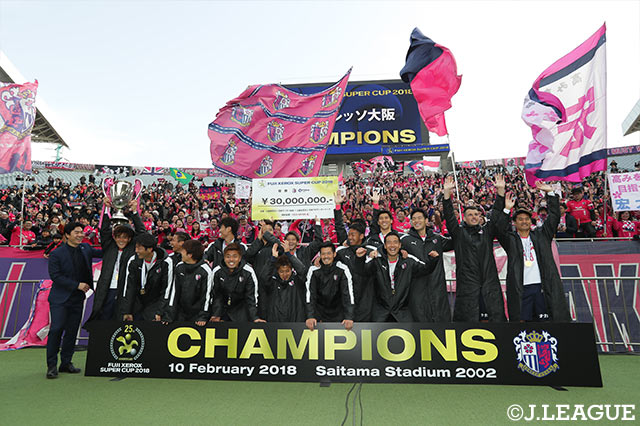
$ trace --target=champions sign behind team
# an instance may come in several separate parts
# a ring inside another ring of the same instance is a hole
[[[349,332],[338,324],[320,324],[317,330],[311,331],[300,323],[218,323],[199,328],[191,323],[178,323],[167,326],[152,322],[118,323],[113,321],[92,324],[86,370],[88,376],[115,376],[241,380],[333,382],[445,383],[509,384],[567,386],[602,386],[592,324],[583,323],[491,324],[416,324],[360,323]]]

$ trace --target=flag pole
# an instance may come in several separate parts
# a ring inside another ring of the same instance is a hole
[[[604,231],[603,235],[604,237],[608,237],[607,230],[607,225],[608,207],[608,203],[607,199],[609,190],[608,181],[608,177],[607,172],[605,169],[604,175],[605,181],[604,186],[605,184],[604,192],[603,201]]]
[[[458,203],[458,207],[460,218],[462,218],[462,212],[461,203],[462,201],[459,194],[458,184],[457,177],[455,162],[455,157],[454,152],[450,149],[450,153],[451,157],[453,170],[455,186],[456,186],[456,195]],[[449,139],[449,135],[447,135],[447,141],[450,145]]]
[[[23,247],[23,240],[22,235],[23,237],[24,216],[25,194],[26,179],[27,175],[23,171],[23,180],[22,193],[21,214],[21,219],[19,235],[19,246],[21,250]]]

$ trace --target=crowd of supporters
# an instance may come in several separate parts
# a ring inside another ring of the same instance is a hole
[[[47,185],[27,188],[24,208],[25,216],[22,228],[20,215],[22,200],[21,189],[18,185],[0,190],[0,244],[16,246],[21,242],[29,249],[42,249],[60,240],[65,222],[79,221],[85,228],[86,241],[96,246],[99,242],[99,227],[102,211],[102,190],[94,175],[88,175],[76,187],[52,177]],[[234,186],[221,181],[219,185],[222,189],[219,200],[204,200],[200,199],[197,185],[193,182],[187,187],[165,183],[159,183],[145,187],[140,198],[139,209],[146,230],[156,236],[160,245],[168,249],[167,237],[177,231],[185,231],[192,238],[207,244],[219,238],[221,220],[228,216],[239,221],[238,238],[247,245],[254,241],[258,232],[257,222],[251,222],[251,208],[249,200],[237,200],[234,196]],[[388,171],[378,170],[375,174],[356,175],[345,179],[345,201],[342,206],[346,226],[359,219],[365,222],[367,236],[372,223],[375,204],[392,212],[394,230],[402,233],[410,229],[409,212],[417,207],[427,212],[427,226],[443,236],[448,234],[443,218],[442,189],[443,175],[433,174],[418,176],[414,174],[402,175]],[[640,234],[640,211],[612,213],[609,200],[605,200],[604,174],[594,174],[579,184],[557,184],[562,196],[561,205],[562,214],[557,237],[632,237]],[[517,197],[517,204],[529,208],[533,213],[534,222],[542,223],[549,213],[543,194],[527,185],[522,168],[505,169],[497,168],[457,170],[456,215],[466,206],[477,205],[483,214],[491,208],[496,192],[491,178],[497,173],[502,173]],[[289,230],[298,232],[303,242],[308,244],[313,238],[312,226],[308,221],[276,222],[274,232],[281,241]],[[333,219],[324,219],[322,223],[323,238],[338,243]],[[605,205],[609,206],[605,218]]]

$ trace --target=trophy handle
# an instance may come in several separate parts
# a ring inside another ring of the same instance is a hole
[[[133,191],[133,200],[137,200],[141,194],[143,187],[143,183],[140,179],[136,178],[134,182]]]
[[[104,179],[103,178],[102,186],[103,192],[106,198],[109,199],[111,198],[110,193],[110,188],[114,185],[115,181],[113,177],[108,177]]]

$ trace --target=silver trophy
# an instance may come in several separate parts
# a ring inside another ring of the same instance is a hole
[[[112,208],[111,216],[110,220],[116,224],[128,223],[129,219],[123,214],[123,210],[129,205],[130,201],[138,199],[142,191],[143,185],[141,180],[135,179],[134,183],[121,180],[117,180],[113,177],[104,178],[102,186],[105,196],[110,200]]]

